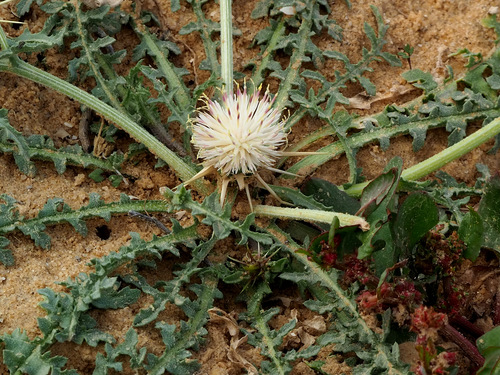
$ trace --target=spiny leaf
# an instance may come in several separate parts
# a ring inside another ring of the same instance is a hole
[[[115,152],[110,155],[105,159],[96,157],[91,154],[85,153],[79,145],[66,146],[58,149],[54,147],[53,141],[50,138],[39,135],[33,135],[28,138],[28,144],[30,148],[30,152],[31,158],[43,160],[49,160],[53,161],[57,172],[61,174],[65,171],[67,165],[77,165],[86,168],[98,168],[114,172],[120,169],[124,159],[123,155]]]
[[[414,86],[423,90],[425,94],[428,94],[438,86],[433,77],[430,73],[424,72],[418,69],[413,69],[400,75],[408,82],[413,84]]]
[[[0,194],[0,200],[4,201],[5,203],[0,204],[0,227],[5,227],[11,225],[15,223],[20,220],[24,218],[20,216],[16,206],[17,202],[15,199],[6,194]],[[6,232],[1,232],[4,233]]]
[[[262,299],[264,295],[270,292],[266,283],[262,283],[252,292],[252,296],[248,302],[248,313],[240,316],[240,318],[245,318],[252,326],[257,331],[253,332],[245,329],[244,332],[248,337],[248,344],[252,345],[260,349],[261,353],[271,360],[261,362],[260,370],[264,374],[287,374],[292,368],[291,361],[295,359],[295,351],[288,352],[286,357],[278,348],[282,343],[284,338],[295,326],[297,321],[292,319],[286,323],[278,330],[272,330],[268,324],[271,318],[279,313],[279,308],[275,307],[264,311],[261,306]]]
[[[193,215],[204,215],[202,222],[208,225],[212,225],[214,230],[214,234],[220,239],[226,238],[233,230],[241,234],[242,237],[239,244],[245,244],[249,237],[263,244],[270,244],[271,240],[268,235],[251,230],[250,228],[253,223],[254,215],[249,215],[243,223],[230,221],[231,209],[231,205],[227,202],[222,209],[220,206],[218,192],[215,192],[206,198],[201,204],[193,200],[187,190],[183,186],[175,192],[165,187],[163,193],[169,201],[170,205],[169,210],[176,210],[187,209],[191,211]]]
[[[20,17],[27,13],[31,7],[32,4],[34,0],[22,0],[18,2],[17,7],[17,13]],[[39,4],[43,3],[39,0],[37,2],[37,4],[41,5]]]
[[[86,313],[91,307],[104,308],[121,308],[135,301],[138,295],[138,291],[129,288],[119,289],[116,277],[106,276],[120,266],[150,252],[154,254],[167,243],[178,242],[197,234],[190,228],[183,230],[175,229],[173,234],[160,239],[155,239],[145,246],[136,247],[132,244],[122,249],[120,253],[113,253],[100,259],[93,260],[97,273],[81,274],[73,280],[69,279],[62,284],[69,288],[69,293],[63,292],[57,293],[48,288],[39,291],[45,298],[40,306],[48,312],[45,317],[39,319],[39,326],[44,336],[43,340],[37,337],[32,341],[24,339],[14,332],[11,337],[17,338],[17,346],[12,350],[16,360],[21,360],[25,357],[36,362],[37,368],[45,368],[46,364],[39,361],[38,357],[49,360],[50,353],[46,349],[56,340],[61,342],[71,340],[81,344],[85,340],[90,346],[95,346],[102,341],[113,344],[114,339],[109,335],[97,329],[95,320]],[[140,364],[145,354],[145,349],[140,349],[138,354],[132,358],[131,364]],[[10,341],[10,336],[5,335],[0,339],[5,342]],[[129,334],[129,340],[133,341],[135,335]],[[52,373],[58,373],[54,367]],[[121,346],[120,351],[127,350]],[[39,372],[27,372],[35,374]]]
[[[402,363],[399,357],[398,349],[384,342],[384,337],[373,332],[359,314],[353,296],[356,284],[345,290],[337,283],[338,270],[325,271],[317,264],[309,259],[307,255],[297,251],[299,247],[289,236],[285,236],[287,245],[282,243],[283,249],[287,251],[304,266],[304,272],[284,273],[285,278],[299,282],[307,279],[307,284],[316,297],[316,301],[309,301],[305,303],[310,309],[323,313],[328,312],[333,314],[328,332],[318,338],[318,344],[322,346],[336,342],[335,349],[342,352],[354,352],[364,363],[353,368],[354,373],[363,373],[364,370],[403,375],[408,373],[408,366]],[[275,226],[270,227],[276,241],[285,234]],[[320,284],[320,289],[312,286],[316,284]]]
[[[85,153],[79,145],[66,146],[58,149],[54,147],[54,143],[50,138],[40,135],[32,135],[26,139],[26,150],[29,160],[27,160],[33,167],[33,173],[37,172],[32,161],[33,160],[45,160],[53,162],[57,172],[61,174],[65,172],[67,165],[74,165],[86,168],[95,168],[112,172],[115,172],[119,170],[124,159],[123,155],[115,152],[105,159],[99,158],[89,154]],[[6,153],[13,153],[17,164],[16,154],[18,148],[13,144],[7,141],[0,140],[0,151]],[[24,172],[23,163],[18,163],[18,167]]]
[[[0,142],[13,145],[12,151],[16,164],[21,171],[27,175],[34,176],[36,172],[34,163],[30,160],[30,156],[28,144],[26,140],[22,135],[22,134],[15,129],[9,124],[7,116],[7,109],[0,109]]]
[[[186,228],[176,229],[175,225],[172,233],[166,236],[160,237],[155,237],[149,241],[142,240],[137,233],[131,233],[131,240],[129,244],[120,248],[118,252],[113,252],[103,258],[91,260],[91,264],[95,267],[97,275],[106,275],[116,268],[122,265],[130,262],[141,256],[153,256],[160,258],[162,252],[169,251],[179,257],[179,250],[175,247],[175,243],[180,242],[188,246],[193,247],[193,240],[197,238],[196,225]]]
[[[493,102],[467,88],[462,91],[457,91],[455,83],[452,88],[449,88],[436,96],[434,100],[430,100],[418,107],[417,111],[393,106],[387,107],[383,113],[360,120],[352,120],[363,125],[364,131],[349,136],[349,143],[351,148],[359,148],[370,142],[379,142],[385,148],[389,146],[389,139],[400,134],[410,133],[414,138],[414,152],[423,147],[427,129],[444,126],[450,122],[448,129],[452,131],[449,143],[461,140],[463,132],[461,127],[464,121],[468,124],[475,120],[483,120],[484,125],[493,119],[500,116],[500,101],[496,100]],[[309,156],[296,163],[286,171],[293,173],[309,173],[327,161],[345,152],[343,144],[339,140],[319,150],[328,154]],[[494,151],[498,148],[496,144],[493,149]]]
[[[158,322],[155,327],[159,329],[166,348],[165,352],[161,356],[156,356],[152,354],[148,354],[148,364],[146,368],[149,374],[156,375],[160,375],[167,371],[172,374],[179,375],[191,373],[199,368],[199,364],[196,361],[190,360],[191,354],[187,349],[191,347],[196,348],[200,340],[208,333],[204,326],[208,320],[208,311],[213,305],[214,298],[218,298],[223,297],[217,288],[217,279],[207,274],[202,277],[203,281],[202,285],[191,288],[196,294],[198,298],[194,301],[189,300],[188,304],[191,311],[187,314],[190,318],[187,322],[181,321],[180,331],[175,325],[170,325],[162,322]]]
[[[194,31],[198,31],[203,42],[205,51],[206,59],[200,62],[199,69],[211,71],[214,74],[219,77],[221,70],[217,55],[217,49],[219,42],[213,40],[213,34],[217,34],[220,30],[220,24],[206,17],[202,7],[206,0],[199,1],[191,0],[187,0],[193,8],[194,13],[196,17],[196,22],[192,22],[181,29],[180,34],[186,34]],[[240,30],[232,29],[232,35],[241,35]]]
[[[128,282],[142,289],[143,293],[150,294],[154,299],[153,304],[147,308],[141,310],[134,319],[134,326],[142,326],[153,321],[158,317],[159,313],[165,309],[167,302],[171,302],[180,307],[184,306],[188,299],[180,294],[181,287],[190,281],[192,276],[200,272],[199,264],[203,261],[215,244],[216,240],[213,236],[212,239],[206,242],[203,242],[192,251],[193,257],[189,262],[181,266],[181,270],[174,271],[176,276],[173,280],[158,283],[155,287],[151,287],[143,277],[139,275],[130,276],[126,278]]]
[[[40,340],[30,341],[26,333],[17,328],[9,335],[3,335],[0,340],[4,342],[5,347],[3,351],[3,356],[4,362],[12,374],[17,372],[32,375],[46,375],[50,374],[73,375],[78,375],[77,371],[70,369],[62,370],[68,360],[60,356],[51,357],[49,352],[41,352],[41,347],[39,346]]]
[[[6,247],[10,244],[10,241],[6,238],[2,236],[0,236],[0,263],[4,264],[6,266],[13,266],[15,261],[14,262],[14,257],[12,251]]]
[[[167,89],[166,85],[160,81],[161,76],[161,72],[150,67],[142,66],[141,71],[153,84],[155,89],[158,93],[158,98],[150,98],[148,101],[149,104],[160,103],[164,104],[171,111],[171,115],[168,121],[171,122],[176,121],[184,125],[188,122],[189,115],[191,114],[195,107],[181,107],[176,103],[175,99],[178,87],[170,87]],[[188,72],[183,69],[177,69],[175,70],[179,77],[185,76]]]
[[[148,46],[147,42],[143,39],[140,44],[137,45],[134,49],[132,57],[133,61],[138,61],[147,56],[147,54],[151,56],[155,57],[154,53]],[[168,52],[171,52],[177,55],[179,55],[181,52],[178,46],[174,43],[168,40],[161,40],[154,38],[155,42],[162,51],[168,56]]]
[[[122,363],[115,360],[124,355],[130,357],[130,364],[132,368],[138,368],[144,361],[146,354],[146,348],[144,347],[137,349],[138,345],[138,336],[136,331],[132,328],[130,328],[125,335],[123,342],[113,347],[109,344],[105,345],[106,357],[102,353],[98,353],[96,359],[96,366],[92,375],[107,375],[108,373],[107,369],[111,369],[117,371],[122,371],[123,369]]]
[[[105,203],[95,192],[89,195],[89,204],[79,209],[73,210],[60,198],[49,199],[48,201],[40,211],[37,217],[29,219],[19,217],[12,198],[5,196],[1,196],[8,203],[0,205],[0,234],[3,234],[18,230],[29,236],[34,240],[36,245],[46,249],[50,248],[50,237],[44,232],[47,225],[51,225],[66,222],[70,224],[81,234],[85,236],[87,233],[87,228],[84,220],[91,217],[100,217],[108,221],[110,220],[112,214],[122,213],[127,213],[131,211],[136,211],[140,212],[146,210],[150,212],[157,212],[166,211],[166,207],[162,201],[133,201],[123,193],[119,202]],[[6,261],[12,263],[10,258],[11,252],[4,248],[2,254]],[[6,246],[8,242],[2,241],[0,245]]]

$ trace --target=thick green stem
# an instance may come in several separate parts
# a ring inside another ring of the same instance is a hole
[[[409,133],[411,129],[419,127],[424,128],[431,129],[444,126],[447,121],[469,121],[473,119],[490,118],[498,117],[500,114],[499,108],[491,108],[487,109],[479,109],[473,112],[449,116],[437,122],[435,118],[419,119],[394,126],[382,127],[373,131],[367,132],[360,132],[349,137],[349,140],[351,148],[360,148],[365,145],[376,141],[383,138],[393,138],[400,135]],[[287,172],[298,174],[309,174],[316,169],[328,161],[345,152],[342,144],[338,141],[326,146],[318,150],[318,154],[306,157],[290,167]],[[311,139],[315,139],[319,136],[325,136],[330,135],[326,132],[320,131],[316,134],[311,135]],[[356,119],[356,123],[362,123],[364,118]],[[383,117],[379,117],[379,119],[375,116],[378,121],[384,121]],[[292,147],[289,151],[296,151],[297,147]],[[285,174],[280,178],[288,178]],[[305,142],[300,144],[305,147]]]
[[[306,52],[306,48],[309,42],[309,39],[312,26],[312,20],[314,4],[314,1],[312,1],[306,18],[303,18],[302,23],[298,31],[299,39],[300,41],[291,56],[289,66],[286,71],[286,79],[281,84],[275,100],[275,107],[281,110],[285,108],[289,99],[289,94],[293,87],[293,85],[300,73],[300,68],[302,65],[302,61]],[[285,128],[289,129],[288,122]]]
[[[221,73],[223,81],[225,85],[225,90],[228,94],[232,94],[233,78],[233,56],[232,33],[232,21],[231,0],[220,0],[220,13],[221,35]]]
[[[293,219],[311,221],[331,224],[335,216],[339,219],[341,227],[359,225],[364,230],[369,229],[369,224],[364,219],[360,217],[342,213],[332,212],[317,210],[293,208],[278,207],[263,205],[257,205],[254,210],[255,215],[275,217],[285,219]]]
[[[74,86],[69,83],[50,74],[28,64],[16,58],[15,62],[0,61],[0,71],[9,72],[38,83],[48,87],[73,99],[96,111],[108,120],[124,130],[134,139],[143,144],[153,153],[168,164],[183,181],[188,180],[198,172],[190,165],[186,163],[143,128],[122,113],[96,98],[92,95]],[[192,183],[200,193],[209,194],[209,190],[203,183],[203,181],[199,180]]]
[[[275,28],[273,34],[266,48],[261,57],[259,62],[257,62],[257,67],[254,72],[251,80],[253,83],[255,89],[261,85],[264,80],[264,71],[269,68],[269,64],[272,60],[273,54],[278,43],[278,42],[282,40],[285,31],[284,22],[283,16]]]
[[[459,158],[471,151],[500,133],[500,117],[492,121],[487,125],[460,141],[428,159],[409,168],[403,171],[401,176],[403,180],[412,181],[417,180],[430,174],[438,170],[442,167],[450,162]],[[345,191],[352,196],[360,196],[363,190],[371,181],[354,185]]]
[[[121,112],[101,101],[92,95],[67,82],[37,68],[21,60],[16,56],[10,56],[8,60],[4,58],[0,63],[0,71],[11,73],[38,83],[50,88],[69,97],[94,110],[99,113],[109,121],[121,128],[137,141],[143,144],[153,153],[159,158],[163,160],[173,169],[180,179],[184,181],[188,180],[198,172],[190,165],[186,163],[143,128]],[[193,181],[193,185],[201,194],[209,194],[209,189],[204,184],[202,180]],[[7,38],[3,30],[0,27],[0,45],[4,51],[9,48]]]
[[[184,111],[189,111],[191,104],[188,91],[183,81],[175,71],[171,63],[166,59],[164,54],[155,42],[155,41],[149,32],[145,31],[139,34],[145,42],[151,52],[155,57],[155,62],[157,63],[158,67],[166,78],[169,84],[176,89],[174,96],[180,109]],[[186,113],[186,118],[190,114]]]
[[[203,2],[196,0],[188,1],[193,8],[193,11],[197,19],[197,22],[203,27],[199,30],[205,51],[206,56],[209,66],[209,70],[218,77],[220,75],[221,69],[218,59],[217,54],[217,44],[211,39],[212,31],[206,18],[202,8]]]

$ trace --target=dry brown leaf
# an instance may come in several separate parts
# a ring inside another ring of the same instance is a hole
[[[232,337],[237,336],[239,332],[239,328],[238,324],[235,319],[226,312],[218,308],[211,308],[208,312],[210,317],[210,321],[214,323],[222,323],[227,328],[229,332]]]
[[[113,8],[121,4],[123,0],[82,0],[82,2],[86,5],[91,8],[98,8],[105,5],[109,5],[112,9]]]
[[[326,332],[327,329],[325,319],[321,316],[318,315],[310,319],[305,320],[303,323],[304,327],[307,331],[309,333],[313,335],[318,335],[318,336],[325,332]]]
[[[406,85],[395,85],[390,89],[388,93],[382,94],[379,93],[374,96],[369,96],[364,93],[359,93],[353,97],[349,98],[349,107],[357,109],[369,110],[374,103],[385,100],[389,100],[394,101],[399,97],[412,91],[416,89],[412,86]]]
[[[316,340],[316,337],[307,332],[307,331],[305,327],[299,327],[296,331],[296,333],[303,345],[300,350],[303,350],[314,344]]]
[[[59,128],[55,134],[56,137],[62,139],[64,139],[70,137],[70,134],[63,128]]]
[[[242,367],[251,375],[257,375],[258,371],[256,367],[242,356],[238,351],[239,346],[247,342],[248,337],[246,336],[238,338],[240,330],[237,321],[230,315],[226,312],[218,308],[213,308],[208,311],[210,316],[210,321],[214,323],[219,323],[227,328],[228,331],[231,336],[230,346],[227,355],[229,361]]]
[[[227,356],[229,360],[233,363],[238,364],[247,370],[248,374],[253,375],[257,375],[258,371],[256,367],[242,356],[238,352],[237,350],[239,346],[247,342],[248,338],[249,337],[245,336],[237,340],[235,337],[232,337],[229,351]]]

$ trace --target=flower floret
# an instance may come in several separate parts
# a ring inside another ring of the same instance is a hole
[[[286,142],[286,133],[280,112],[272,107],[273,102],[267,91],[261,99],[259,90],[249,96],[245,87],[242,92],[239,88],[235,94],[223,94],[221,103],[207,99],[207,105],[204,111],[200,111],[198,115],[193,122],[193,134],[192,143],[199,149],[198,156],[202,160],[205,168],[212,167],[218,170],[225,176],[235,175],[240,173],[247,174],[255,173],[261,167],[267,168],[272,166],[281,153],[278,149]]]

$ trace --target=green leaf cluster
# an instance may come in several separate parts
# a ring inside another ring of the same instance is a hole
[[[183,360],[190,356],[186,349],[196,344],[195,333],[200,337],[205,334],[202,327],[206,321],[207,311],[215,297],[219,296],[214,279],[207,275],[203,286],[192,286],[193,291],[201,297],[198,301],[186,299],[184,305],[191,324],[186,324],[172,336],[177,327],[158,322],[157,327],[161,332],[168,349],[159,358],[149,353],[145,362],[145,348],[137,348],[137,332],[131,327],[123,342],[112,347],[116,340],[110,334],[99,329],[95,320],[89,313],[96,309],[121,309],[135,302],[141,294],[141,289],[123,285],[117,276],[109,276],[117,269],[127,264],[133,264],[145,256],[161,257],[161,253],[167,250],[178,255],[177,243],[189,244],[197,238],[195,227],[183,228],[175,224],[172,234],[149,241],[143,241],[134,233],[129,245],[122,247],[120,251],[92,261],[95,273],[81,274],[74,279],[69,279],[61,284],[67,288],[68,292],[55,292],[48,287],[39,291],[45,300],[39,305],[48,313],[45,317],[39,318],[38,323],[43,336],[30,340],[25,333],[19,330],[1,336],[0,341],[4,346],[4,362],[12,373],[19,371],[29,374],[47,374],[51,373],[76,374],[74,370],[62,370],[68,359],[59,356],[51,357],[50,348],[54,343],[71,341],[80,344],[84,342],[93,347],[102,342],[106,343],[106,356],[99,354],[96,359],[96,373],[107,373],[108,368],[117,370],[122,368],[122,362],[116,361],[119,355],[129,355],[132,368],[143,367],[160,374],[167,369],[181,371],[194,368],[195,364]]]
[[[17,209],[15,199],[7,195],[0,196],[0,198],[6,203],[0,204],[0,211],[1,215],[0,224],[0,261],[6,265],[14,265],[14,260],[13,255],[11,250],[7,248],[10,242],[4,235],[17,230],[21,231],[25,235],[30,237],[36,243],[34,244],[48,250],[51,244],[51,240],[49,236],[45,231],[47,226],[61,223],[69,223],[77,232],[83,236],[87,236],[87,227],[84,219],[92,217],[100,217],[109,222],[112,214],[126,214],[132,211],[165,211],[166,208],[162,201],[135,201],[130,199],[127,195],[123,194],[118,202],[106,203],[95,193],[91,193],[89,197],[89,202],[87,205],[75,210],[71,209],[61,198],[53,198],[48,200],[35,218],[25,218],[20,215]]]

